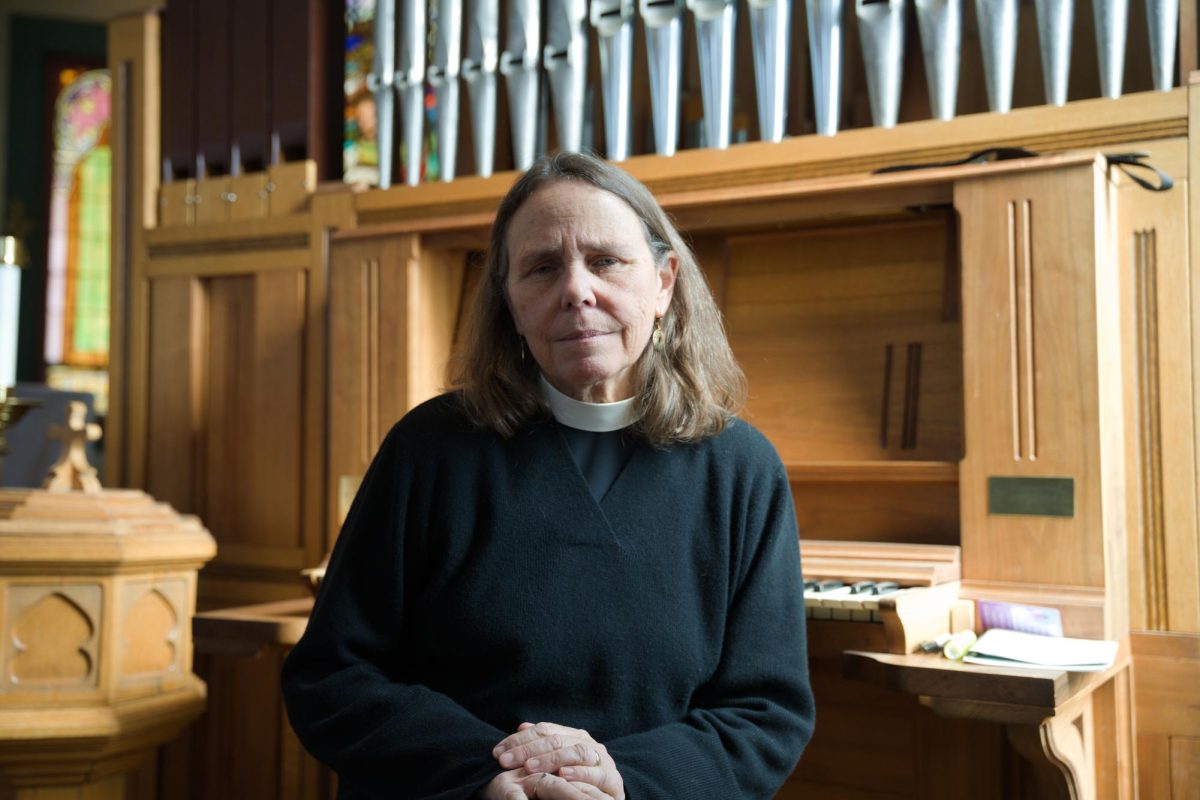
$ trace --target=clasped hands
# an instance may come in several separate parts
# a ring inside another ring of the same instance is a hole
[[[517,732],[505,738],[493,750],[493,755],[505,770],[490,782],[480,794],[486,800],[523,800],[536,797],[545,800],[625,800],[623,782],[614,762],[603,745],[596,741],[585,731],[545,722],[535,724],[526,722],[520,725]]]

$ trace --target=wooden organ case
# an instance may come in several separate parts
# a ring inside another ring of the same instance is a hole
[[[1200,86],[1014,112],[1000,126],[986,116],[735,147],[715,159],[708,150],[629,159],[627,169],[648,185],[689,238],[707,275],[752,392],[746,415],[778,448],[793,484],[806,568],[838,577],[885,578],[924,588],[925,603],[871,620],[814,620],[810,628],[811,671],[819,705],[816,737],[779,797],[956,797],[1071,796],[1124,797],[1162,785],[1135,765],[1142,756],[1161,766],[1163,749],[1134,727],[1129,630],[1200,631],[1195,508],[1192,323],[1189,316],[1188,173],[1199,162]],[[444,366],[458,344],[492,213],[514,175],[361,192],[332,184],[310,195],[305,209],[261,219],[155,226],[151,215],[117,236],[124,270],[113,278],[126,306],[113,341],[127,353],[113,391],[119,446],[111,448],[109,473],[206,520],[219,552],[200,580],[201,609],[244,608],[205,615],[197,622],[198,670],[210,683],[209,713],[184,742],[169,746],[145,784],[187,797],[330,797],[331,778],[301,751],[280,710],[276,676],[283,653],[302,629],[307,600],[296,574],[329,551],[349,499],[390,423],[445,385]],[[1068,635],[1122,639],[1118,665],[1092,682],[1057,674],[1030,682],[984,672],[937,675],[905,661],[913,644],[976,597],[1059,607]],[[1019,144],[1050,155],[1001,163],[871,175],[888,164],[940,161],[987,146]],[[1131,184],[1103,158],[1113,150],[1141,150],[1177,180],[1177,190],[1156,196]],[[130,201],[153,209],[154,174],[136,168]],[[1066,727],[1040,723],[1070,705]]]

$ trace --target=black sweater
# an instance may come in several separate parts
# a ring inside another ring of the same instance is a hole
[[[772,446],[752,427],[737,419],[720,435],[703,443],[657,448],[640,442],[602,501],[595,501],[555,421],[531,424],[509,440],[467,423],[457,395],[443,395],[413,410],[393,428],[376,456],[344,525],[305,634],[284,665],[283,688],[289,718],[304,746],[339,773],[342,797],[469,798],[501,770],[490,750],[523,721],[547,721],[584,729],[607,747],[623,777],[629,800],[768,798],[784,782],[812,733],[814,710],[807,674],[803,601],[795,517],[786,474]]]

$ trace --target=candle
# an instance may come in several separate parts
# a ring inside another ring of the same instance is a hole
[[[14,386],[16,382],[17,345],[20,292],[20,263],[23,259],[19,241],[13,237],[0,237],[0,388]]]

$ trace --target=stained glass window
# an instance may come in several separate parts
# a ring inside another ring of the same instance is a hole
[[[352,183],[379,184],[379,164],[376,134],[378,121],[375,100],[368,87],[368,77],[373,69],[375,0],[345,0],[345,22],[346,26],[344,94],[343,180]],[[425,85],[425,110],[423,180],[437,180],[439,173],[436,142],[436,126],[437,112],[435,94],[431,86]],[[428,3],[426,62],[432,58],[432,49],[438,22],[436,4]],[[399,160],[395,167],[397,179],[403,179],[404,143],[399,141]],[[400,126],[396,124],[393,135],[398,139],[402,136]]]
[[[379,181],[376,135],[376,105],[367,83],[374,60],[373,27],[375,0],[346,0],[345,11],[346,34],[345,43],[343,171],[345,182],[378,185]]]
[[[44,356],[49,367],[48,382],[60,388],[96,388],[104,383],[108,356],[110,247],[111,152],[109,146],[111,83],[107,70],[62,69],[59,73],[53,132],[54,148],[47,261],[47,306]],[[98,407],[104,404],[102,393],[97,399]]]

